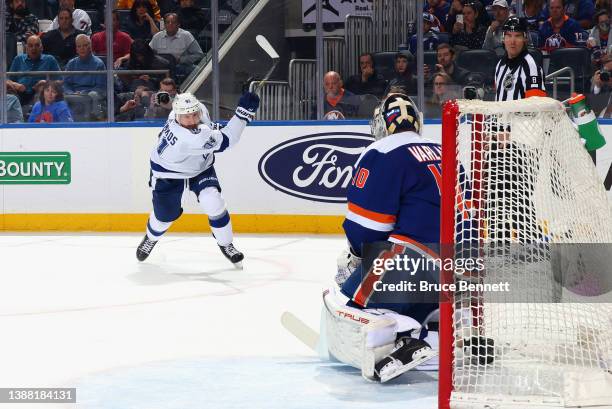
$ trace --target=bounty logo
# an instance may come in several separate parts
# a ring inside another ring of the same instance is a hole
[[[0,152],[0,184],[70,184],[71,180],[71,157],[69,152]]]
[[[365,148],[374,141],[373,137],[367,134],[350,132],[331,132],[303,136],[282,143],[267,151],[260,160],[258,167],[260,175],[264,181],[274,188],[292,196],[315,201],[334,203],[341,203],[346,202],[346,190],[351,180],[355,163]]]

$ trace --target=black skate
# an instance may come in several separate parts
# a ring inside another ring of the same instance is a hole
[[[231,242],[229,245],[223,246],[219,245],[219,247],[224,256],[232,263],[234,264],[236,268],[242,269],[242,261],[244,258],[244,254],[237,250]]]
[[[396,341],[396,345],[391,353],[375,364],[375,374],[379,379],[383,383],[395,378],[437,355],[439,351],[434,351],[427,342],[409,337],[403,337]]]
[[[157,243],[157,241],[153,241],[149,239],[147,235],[145,235],[143,239],[139,245],[136,252],[136,256],[138,260],[142,262],[143,261],[148,257],[153,249]]]

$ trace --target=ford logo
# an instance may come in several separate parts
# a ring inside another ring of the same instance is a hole
[[[258,168],[260,175],[270,186],[292,196],[316,201],[332,203],[341,203],[346,202],[346,190],[350,182],[355,163],[365,148],[375,140],[370,134],[347,132],[329,132],[302,136],[282,143],[267,151],[259,161]]]

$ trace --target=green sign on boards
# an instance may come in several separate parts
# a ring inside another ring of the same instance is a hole
[[[71,181],[71,157],[69,152],[0,152],[0,184],[69,184]]]

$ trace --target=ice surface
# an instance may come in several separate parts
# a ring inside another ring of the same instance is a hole
[[[0,387],[77,387],[77,405],[39,405],[19,404],[18,409],[85,408],[89,409],[294,408],[353,408],[416,409],[436,407],[436,372],[411,372],[386,385],[366,383],[357,370],[341,364],[322,361],[283,328],[279,320],[283,311],[291,311],[313,328],[318,328],[322,290],[331,284],[337,256],[346,244],[340,236],[238,235],[234,244],[245,253],[244,271],[236,270],[221,254],[212,238],[201,235],[166,235],[145,263],[137,263],[134,253],[142,235],[128,234],[54,235],[2,234],[0,238]]]

